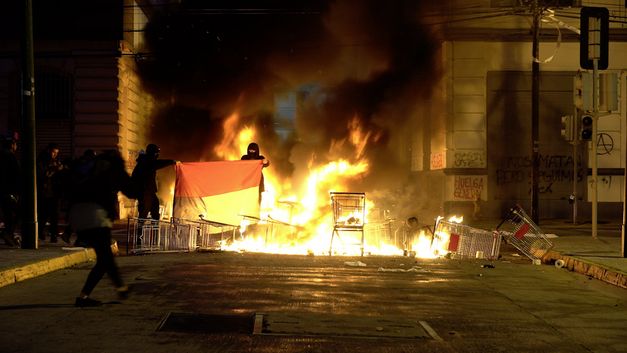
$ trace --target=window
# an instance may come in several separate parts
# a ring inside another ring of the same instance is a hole
[[[57,119],[68,120],[72,119],[73,113],[72,105],[73,101],[73,88],[71,76],[66,74],[52,73],[50,72],[36,73],[35,80],[35,92],[36,118],[39,120]]]
[[[538,2],[540,6],[563,7],[581,7],[581,0],[539,0]],[[490,0],[490,6],[494,8],[495,7],[510,7],[525,6],[524,3],[519,0]]]

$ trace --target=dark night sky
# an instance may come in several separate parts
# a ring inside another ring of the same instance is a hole
[[[378,178],[376,170],[370,174],[376,179],[399,168],[400,163],[393,158],[389,146],[423,98],[428,98],[431,92],[430,83],[438,79],[437,60],[438,43],[431,29],[421,24],[421,1],[344,0],[340,1],[214,1],[187,0],[177,6],[157,12],[145,28],[146,54],[138,61],[143,82],[163,108],[156,113],[151,138],[161,144],[165,155],[169,149],[188,150],[187,155],[176,157],[183,160],[213,159],[215,156],[197,155],[212,150],[205,145],[220,142],[222,120],[237,109],[244,118],[241,124],[255,124],[260,134],[258,141],[264,154],[272,156],[274,168],[286,176],[314,153],[321,163],[336,156],[325,155],[331,143],[348,136],[348,121],[357,115],[363,125],[378,138],[367,146],[367,154],[372,163],[383,167]],[[304,84],[316,88],[301,97],[292,137],[286,140],[278,140],[273,128],[274,96],[299,90]]]

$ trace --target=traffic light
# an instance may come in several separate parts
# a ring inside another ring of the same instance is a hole
[[[574,139],[573,116],[571,115],[567,115],[569,116],[562,116],[561,119],[561,136],[567,141],[573,141]]]
[[[573,103],[576,109],[584,111],[589,111],[593,110],[593,78],[591,72],[584,72],[580,71],[575,74],[573,81]]]
[[[592,139],[593,131],[593,120],[592,116],[587,114],[583,114],[581,117],[580,132],[580,137],[582,141],[589,141]]]
[[[608,68],[609,40],[609,12],[607,8],[601,7],[582,7],[580,14],[580,66],[585,69],[594,69],[594,60],[597,60],[597,69],[603,70]]]

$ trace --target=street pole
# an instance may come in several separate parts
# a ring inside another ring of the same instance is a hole
[[[573,118],[573,139],[572,143],[573,151],[572,149],[573,161],[573,187],[572,192],[573,202],[572,217],[574,226],[577,224],[577,208],[578,204],[577,187],[577,173],[578,165],[577,156],[577,152],[579,141],[579,135],[577,129],[577,123],[580,117],[579,117],[577,109],[575,107]]]
[[[623,186],[623,218],[621,230],[621,255],[623,258],[627,258],[627,244],[626,240],[627,238],[626,234],[627,228],[626,230],[627,218],[627,161],[626,159],[623,177],[624,181]],[[627,152],[626,155],[627,157]]]
[[[23,105],[21,127],[21,136],[22,140],[21,144],[23,181],[22,190],[22,222],[21,226],[22,248],[27,249],[38,249],[36,201],[35,126],[35,89],[34,66],[33,34],[32,11],[32,0],[24,0],[24,34],[22,40],[23,61],[22,64],[22,103]]]
[[[538,208],[539,204],[538,200],[539,194],[539,131],[539,90],[540,86],[539,77],[539,35],[540,13],[537,0],[535,0],[533,6],[533,35],[532,54],[533,58],[532,65],[532,110],[531,129],[532,151],[532,173],[531,177],[532,181],[531,206],[531,219],[537,224],[539,224],[539,213]]]
[[[599,107],[599,95],[598,90],[599,86],[598,63],[598,58],[593,58],[593,109],[592,138],[590,142],[592,146],[592,176],[591,180],[592,204],[592,238],[597,239],[598,209],[598,185],[597,181],[598,177],[597,158],[597,138]]]

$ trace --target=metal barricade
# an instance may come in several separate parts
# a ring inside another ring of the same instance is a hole
[[[434,241],[431,246],[445,251],[455,257],[462,258],[477,258],[493,260],[498,259],[502,237],[499,233],[471,227],[463,224],[441,220],[437,223],[434,235]]]
[[[179,220],[174,219],[169,222],[170,226],[170,231],[166,233],[162,240],[163,245],[162,248],[163,251],[194,251],[197,247],[197,238],[196,233],[191,225],[180,222]],[[160,222],[165,223],[165,220]]]
[[[137,253],[164,252],[172,251],[185,252],[200,250],[221,250],[224,244],[233,240],[235,233],[239,227],[221,223],[204,220],[195,221],[177,218],[159,221],[150,219],[129,218],[127,232],[127,254]]]
[[[498,232],[504,237],[507,242],[516,248],[532,260],[541,260],[553,246],[552,243],[521,207],[517,205],[511,209],[508,214],[497,228]]]
[[[127,241],[127,253],[143,253],[173,251],[189,251],[194,249],[196,245],[196,240],[191,231],[191,226],[172,221],[132,218],[128,218]]]
[[[387,220],[389,221],[371,222],[364,225],[365,241],[368,245],[376,248],[380,248],[387,244],[395,245],[393,237],[392,226],[393,220]]]
[[[239,227],[227,224],[202,219],[204,220],[194,221],[184,220],[185,223],[189,224],[196,236],[197,241],[196,244],[196,249],[201,251],[206,250],[220,250],[228,243],[232,242]]]
[[[150,219],[130,218],[128,219],[127,240],[127,253],[152,252],[162,250],[163,245],[162,240],[167,237],[171,230],[169,222],[164,222]]]

